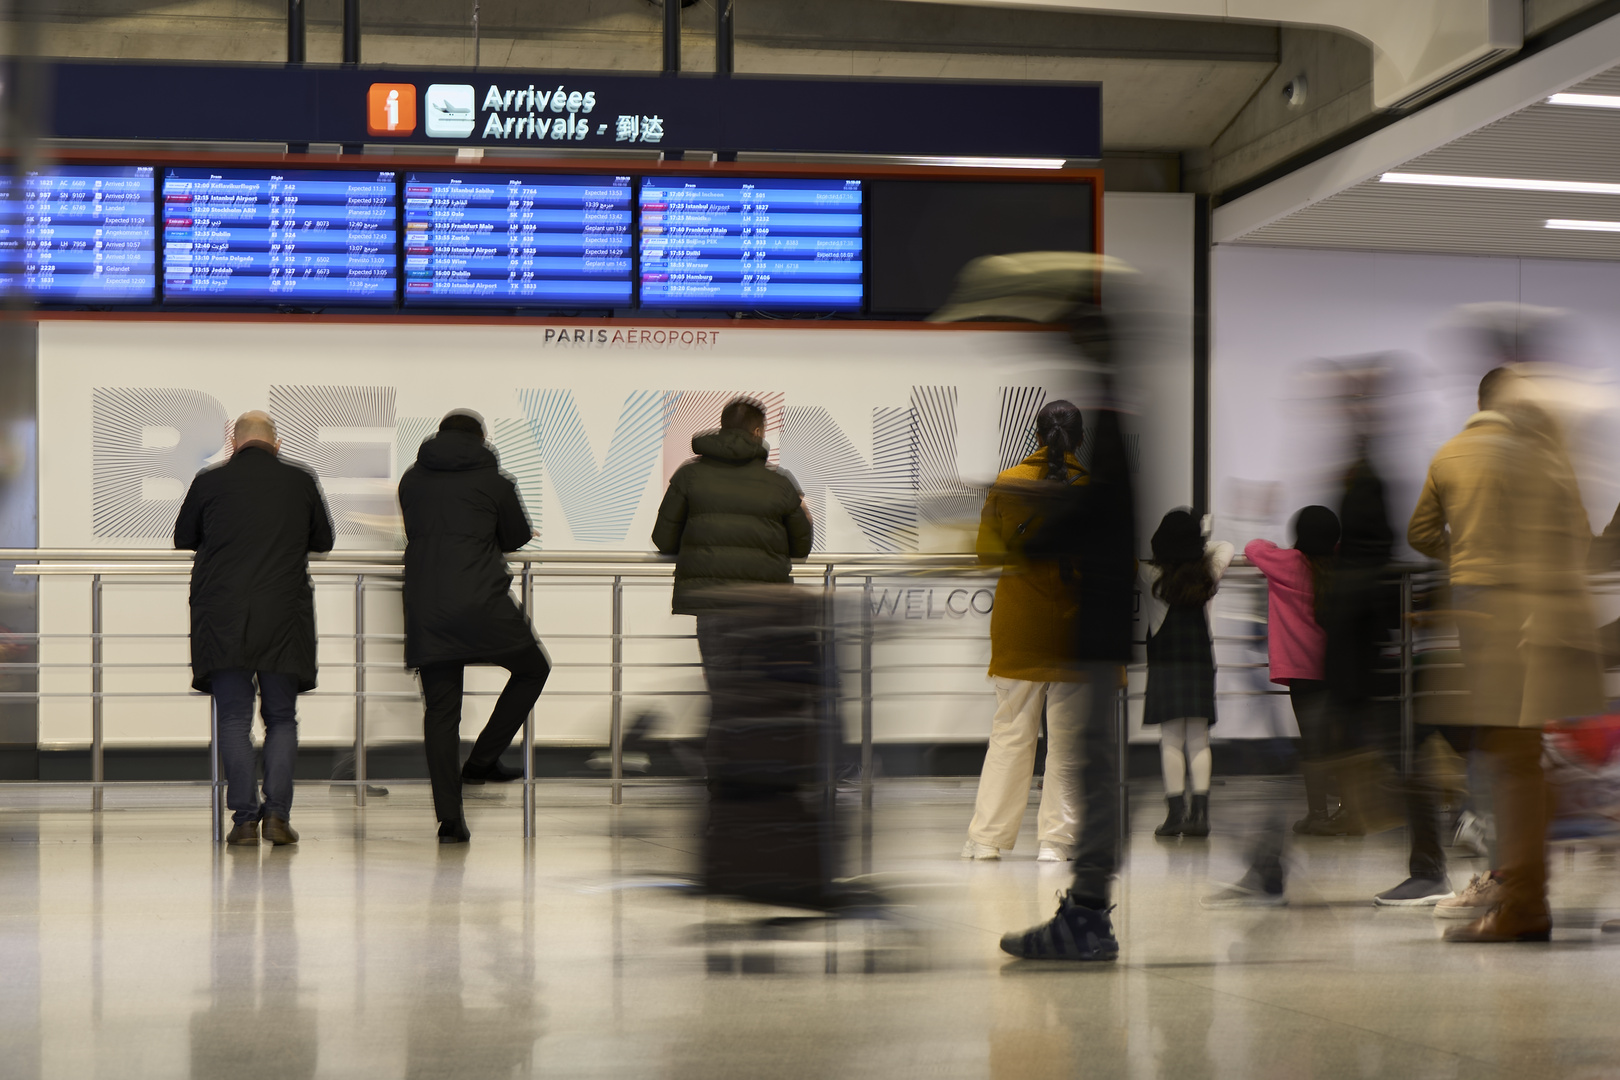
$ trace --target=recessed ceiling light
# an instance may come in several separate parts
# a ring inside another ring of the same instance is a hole
[[[1610,232],[1620,232],[1620,221],[1608,221],[1561,219],[1547,219],[1545,228],[1559,230]]]
[[[1549,104],[1595,108],[1620,109],[1620,96],[1573,93],[1559,93],[1551,96],[1546,100]]]
[[[1520,191],[1609,195],[1620,195],[1620,183],[1483,177],[1417,173],[1385,172],[1379,176],[1380,182],[1411,185]]]

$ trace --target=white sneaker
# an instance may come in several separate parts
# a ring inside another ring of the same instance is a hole
[[[1484,857],[1488,855],[1489,843],[1493,839],[1491,823],[1469,811],[1464,811],[1461,815],[1451,844],[1460,854]]]
[[[1037,862],[1050,863],[1066,862],[1070,860],[1070,856],[1064,849],[1057,845],[1042,842],[1039,847]]]
[[[964,859],[983,860],[999,860],[1000,852],[997,847],[978,843],[970,839],[964,844],[960,857]]]

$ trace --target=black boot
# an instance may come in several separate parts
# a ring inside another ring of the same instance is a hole
[[[1183,795],[1166,796],[1168,812],[1165,822],[1155,830],[1155,836],[1166,837],[1179,836],[1183,834],[1185,822],[1185,799]]]
[[[1191,795],[1188,817],[1181,831],[1181,836],[1201,838],[1208,836],[1210,830],[1208,814],[1208,794],[1195,794]]]

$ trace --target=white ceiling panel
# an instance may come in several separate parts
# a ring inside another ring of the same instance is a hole
[[[1236,243],[1376,250],[1612,260],[1620,258],[1620,232],[1572,231],[1547,228],[1549,218],[1620,223],[1620,194],[1606,195],[1512,191],[1383,183],[1375,176],[1234,239]],[[1620,183],[1620,110],[1537,103],[1397,165],[1398,172],[1467,177]],[[1619,67],[1568,87],[1569,92],[1620,96]]]

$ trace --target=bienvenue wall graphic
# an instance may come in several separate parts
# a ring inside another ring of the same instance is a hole
[[[557,327],[511,324],[61,320],[40,323],[40,534],[43,547],[168,547],[180,501],[196,470],[224,455],[229,422],[246,409],[267,409],[278,421],[286,454],[316,470],[339,524],[339,547],[372,549],[401,546],[394,487],[422,441],[451,407],[471,407],[484,415],[504,466],[519,482],[542,550],[649,551],[650,531],[668,475],[689,457],[692,434],[715,426],[724,401],[743,392],[763,402],[775,457],[801,484],[817,524],[817,549],[827,553],[970,551],[985,484],[1033,447],[1032,420],[1042,403],[1060,395],[1087,405],[1087,383],[1062,340],[1036,331],[922,328],[911,330],[623,326]],[[993,592],[985,578],[876,581],[873,615],[894,631],[884,646],[875,722],[881,740],[982,739],[992,701],[984,675]],[[608,611],[604,586],[545,579],[534,618],[557,663],[539,735],[542,741],[601,743],[607,722],[605,645]],[[666,665],[625,671],[633,708],[654,710],[676,728],[702,724],[702,685],[689,647],[690,619],[669,615],[667,582],[634,582],[624,591],[627,633],[673,637],[627,643],[627,660]],[[108,633],[170,633],[162,643],[108,639],[108,663],[164,660],[172,669],[108,668],[107,689],[184,690],[185,586],[153,582],[110,584],[104,597]],[[323,634],[321,692],[301,704],[305,742],[352,739],[352,582],[317,581],[317,618]],[[367,629],[373,636],[366,716],[371,739],[418,740],[421,706],[387,639],[399,629],[398,591],[380,579],[367,594]],[[156,697],[106,700],[107,735],[112,743],[191,744],[207,736],[205,702]],[[88,628],[87,585],[73,578],[41,583],[41,627],[49,634],[83,634]],[[42,743],[79,746],[88,734],[89,699],[48,698],[41,712]],[[82,662],[83,641],[52,638],[46,651],[56,660]],[[46,689],[81,689],[82,669],[51,668]],[[1143,454],[1139,472],[1146,492],[1162,486],[1153,456]],[[489,702],[473,698],[469,724]],[[1138,446],[1156,445],[1145,425]]]

